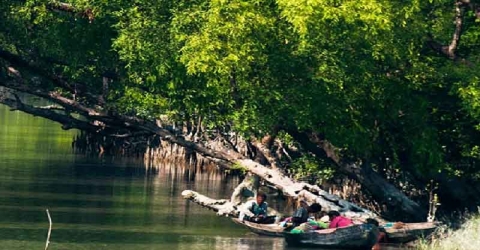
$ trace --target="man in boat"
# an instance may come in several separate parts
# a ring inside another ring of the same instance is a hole
[[[309,206],[305,200],[300,200],[300,207],[296,210],[292,216],[291,221],[293,225],[293,226],[297,226],[308,221],[310,212],[311,213],[318,213],[322,209],[321,205],[317,203],[313,203],[313,204]]]
[[[300,200],[300,207],[296,210],[291,218],[292,225],[286,229],[294,227],[289,231],[292,233],[301,233],[312,230],[315,230],[323,228],[327,228],[328,226],[327,224],[320,221],[316,221],[315,217],[309,217],[309,214],[315,214],[321,211],[322,208],[320,204],[314,203],[309,206],[305,200]]]
[[[268,196],[264,193],[259,191],[256,196],[255,200],[247,202],[241,212],[239,217],[240,219],[262,224],[269,224],[275,222],[275,216],[268,216],[267,213],[268,207],[268,203],[265,201]]]
[[[345,227],[353,225],[353,221],[351,219],[341,216],[339,212],[333,210],[328,212],[328,216],[330,220],[329,228],[334,228]]]

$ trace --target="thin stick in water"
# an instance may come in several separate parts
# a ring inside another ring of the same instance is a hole
[[[52,227],[52,222],[51,217],[49,213],[49,211],[50,210],[46,209],[47,217],[48,215],[49,225],[49,229],[48,231],[46,243],[45,250],[47,250],[50,242],[51,231]]]

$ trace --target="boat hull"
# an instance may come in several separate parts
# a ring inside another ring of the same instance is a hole
[[[387,236],[387,241],[390,243],[406,243],[423,237],[424,238],[428,236],[436,230],[438,224],[432,222],[427,222],[423,223],[406,223],[400,228],[386,227],[384,228],[386,232]]]
[[[392,243],[406,243],[417,239],[422,237],[426,237],[432,233],[437,227],[437,223],[405,223],[402,228],[385,228],[387,236],[387,242]],[[277,224],[260,224],[246,221],[242,221],[236,218],[232,218],[234,222],[247,228],[254,233],[265,236],[278,237],[283,237],[284,228]]]
[[[235,223],[243,226],[248,228],[251,231],[257,234],[266,236],[279,237],[283,237],[284,227],[277,224],[260,224],[247,221],[242,221],[236,218],[232,218],[232,219]]]
[[[369,224],[364,224],[360,225],[355,225],[342,228],[319,230],[311,232],[297,234],[293,234],[288,232],[284,232],[284,238],[289,246],[312,247],[326,249],[341,249],[364,250],[370,250],[377,242],[379,231],[376,226]]]

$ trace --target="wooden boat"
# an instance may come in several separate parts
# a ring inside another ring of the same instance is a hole
[[[439,223],[431,222],[425,222],[423,223],[401,223],[398,226],[394,224],[393,226],[389,227],[382,225],[385,230],[387,234],[387,242],[392,243],[404,243],[409,242],[422,237],[426,237],[435,231]]]
[[[238,224],[246,227],[252,231],[253,232],[260,235],[271,236],[282,237],[283,235],[284,227],[283,227],[278,224],[260,224],[252,222],[246,221],[241,221],[240,219],[236,218],[232,218],[233,221]]]
[[[283,234],[288,245],[290,246],[313,247],[324,249],[340,249],[363,250],[371,250],[373,246],[377,243],[379,233],[379,229],[375,225],[369,224],[363,224],[359,225],[355,225],[347,227],[319,230],[297,234],[293,234],[289,232],[284,232]]]
[[[406,243],[417,239],[422,237],[426,237],[432,233],[436,229],[438,224],[431,222],[427,222],[423,223],[402,223],[401,226],[389,227],[385,225],[381,225],[385,230],[387,234],[387,243]],[[284,228],[278,224],[260,224],[252,222],[246,221],[242,221],[236,218],[231,218],[234,222],[247,228],[251,231],[257,234],[267,236],[282,237],[283,235]]]

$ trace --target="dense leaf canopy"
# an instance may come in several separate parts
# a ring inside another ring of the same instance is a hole
[[[480,15],[476,1],[416,0],[180,0],[67,0],[63,3],[47,0],[3,0],[0,4],[0,50],[18,56],[52,75],[59,76],[78,87],[100,95],[105,87],[102,78],[108,77],[109,89],[103,109],[149,118],[166,115],[171,119],[183,121],[202,117],[207,126],[214,128],[231,128],[249,135],[259,136],[281,130],[314,131],[342,149],[343,155],[357,159],[365,159],[382,168],[409,169],[420,174],[431,174],[440,170],[455,174],[476,173],[480,157]],[[47,90],[57,89],[69,97],[75,94],[51,81],[36,81],[33,77],[30,85]],[[9,61],[0,59],[2,66],[8,66]]]

